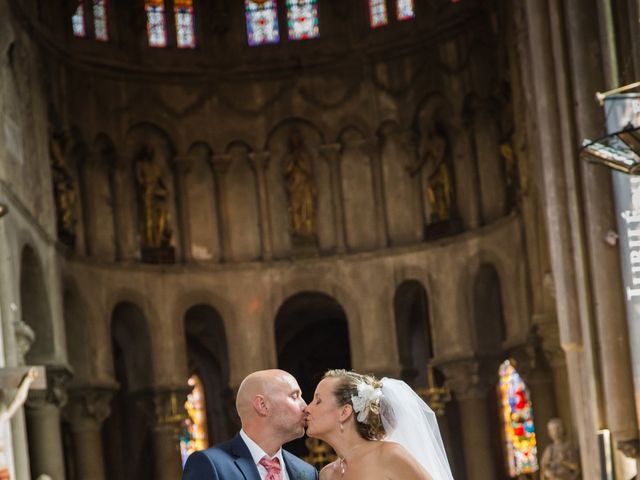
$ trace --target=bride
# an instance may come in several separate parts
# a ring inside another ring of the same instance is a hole
[[[434,413],[407,384],[401,381],[387,378],[380,380],[370,375],[364,375],[344,370],[329,370],[317,386],[312,402],[306,408],[308,426],[306,435],[326,441],[336,452],[338,459],[324,468],[320,474],[320,480],[358,480],[363,478],[386,480],[453,480]]]

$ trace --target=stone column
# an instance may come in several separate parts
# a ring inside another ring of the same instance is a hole
[[[329,163],[333,214],[335,242],[336,253],[346,253],[345,223],[342,190],[341,167],[343,145],[339,143],[333,143],[320,146],[320,152],[323,158]]]
[[[413,184],[415,211],[416,217],[414,221],[415,228],[414,232],[415,242],[423,241],[425,232],[426,216],[424,195],[422,187],[422,178],[424,167],[417,171],[412,171],[412,166],[416,164],[417,160],[417,138],[415,132],[411,130],[406,130],[398,133],[399,142],[401,146],[406,152],[408,160],[404,167]]]
[[[214,181],[216,192],[216,207],[219,220],[219,226],[218,230],[221,253],[220,257],[222,261],[229,261],[232,255],[231,242],[229,231],[229,227],[231,223],[229,216],[228,205],[228,196],[225,178],[231,164],[232,158],[230,154],[213,155],[212,163],[214,174]]]
[[[263,260],[271,260],[273,257],[273,250],[271,224],[271,217],[268,186],[267,181],[266,174],[269,164],[270,152],[266,151],[249,153],[249,159],[256,175],[257,181],[259,205],[260,225],[261,230],[262,256]]]
[[[116,389],[116,385],[92,385],[72,388],[69,392],[69,400],[63,411],[64,418],[70,424],[73,437],[74,456],[77,478],[87,480],[106,480],[101,431],[102,423],[110,415],[110,403]]]
[[[153,456],[150,460],[154,462],[154,479],[161,480],[175,480],[181,477],[182,471],[182,465],[179,441],[180,427],[185,418],[184,405],[189,388],[178,386],[158,386],[147,389],[139,393],[139,405],[150,420],[151,432],[153,439]]]
[[[388,222],[387,223],[386,204],[382,167],[382,158],[379,139],[377,137],[365,141],[360,145],[365,154],[369,156],[372,171],[373,185],[375,201],[376,224],[378,245],[379,248],[384,248],[389,245]]]
[[[611,174],[609,170],[581,162],[582,184],[585,193],[582,198],[585,209],[588,255],[591,266],[592,289],[595,319],[601,351],[600,360],[607,427],[612,431],[614,445],[620,443],[624,452],[629,444],[638,445],[638,422],[634,398],[634,394],[631,356],[623,292],[622,276],[618,246],[607,243],[605,239],[607,232],[616,230],[616,222]],[[570,0],[566,2],[566,14],[571,20],[567,24],[569,51],[568,59],[571,65],[573,102],[576,112],[575,121],[579,138],[596,138],[600,136],[605,113],[593,99],[593,92],[602,87],[604,79],[600,68],[595,68],[592,49],[585,49],[585,45],[598,45],[598,19],[585,6],[584,1]]]
[[[65,469],[61,430],[61,408],[65,405],[67,400],[66,385],[71,375],[68,369],[63,366],[49,366],[47,370],[47,389],[42,391],[32,391],[29,395],[25,409],[28,438],[30,462],[30,467],[32,478],[36,478],[43,474],[47,474],[54,480],[65,480]]]
[[[191,239],[189,209],[189,204],[186,193],[185,176],[191,166],[192,158],[188,156],[176,156],[173,160],[173,164],[175,168],[175,180],[176,202],[178,218],[176,223],[179,229],[179,237],[182,256],[183,261],[188,263],[192,259],[191,250]]]
[[[133,157],[125,153],[117,154],[116,164],[113,173],[113,209],[116,244],[116,258],[119,260],[131,260],[139,256],[140,248],[136,240],[139,228],[139,223],[137,219],[137,204],[136,191],[133,166]]]
[[[455,396],[458,404],[463,428],[462,436],[463,440],[465,465],[468,480],[494,480],[498,478],[496,466],[494,462],[495,454],[492,450],[491,423],[488,407],[489,392],[496,387],[497,381],[498,361],[487,361],[481,362],[474,359],[461,359],[441,364],[437,366],[445,373],[447,385]]]

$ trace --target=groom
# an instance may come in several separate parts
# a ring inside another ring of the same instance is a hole
[[[304,411],[306,404],[302,398],[300,388],[294,377],[282,370],[265,370],[252,373],[245,378],[239,388],[236,399],[236,408],[242,423],[242,429],[233,439],[206,450],[196,452],[189,456],[184,468],[182,480],[229,480],[233,479],[258,480],[318,480],[318,473],[315,468],[282,449],[282,444],[303,436],[306,424]]]

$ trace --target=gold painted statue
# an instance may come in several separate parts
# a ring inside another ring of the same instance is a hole
[[[284,173],[292,230],[294,235],[301,237],[311,238],[316,236],[316,190],[314,182],[310,152],[304,145],[300,131],[294,130],[289,140],[289,152],[285,158],[285,168]]]
[[[440,222],[449,220],[451,216],[453,193],[453,184],[449,167],[447,163],[447,150],[448,146],[446,138],[433,126],[421,139],[417,160],[414,165],[409,166],[408,170],[411,175],[415,175],[427,164],[433,165],[427,180],[426,195],[430,210],[430,222]]]
[[[541,480],[576,480],[581,478],[581,471],[579,455],[576,446],[565,440],[565,430],[561,419],[557,418],[553,418],[548,423],[547,428],[553,443],[546,448],[542,456],[541,463]]]
[[[171,231],[168,220],[168,209],[169,191],[162,177],[162,169],[154,159],[154,151],[152,147],[145,146],[138,157],[136,164],[136,176],[142,201],[143,217],[143,237],[142,242],[144,247],[162,247],[170,245]]]
[[[72,240],[75,236],[75,230],[77,222],[76,210],[77,200],[77,194],[74,181],[65,164],[63,150],[63,134],[54,134],[50,141],[50,154],[55,203],[58,221],[58,231],[61,237]]]

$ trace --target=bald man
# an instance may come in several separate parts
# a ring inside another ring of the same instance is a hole
[[[245,378],[239,387],[236,399],[236,408],[242,423],[242,430],[231,440],[206,450],[196,452],[189,456],[184,468],[182,480],[314,480],[318,480],[318,473],[315,468],[282,449],[283,444],[303,436],[306,424],[304,411],[306,404],[301,395],[300,387],[293,376],[283,370],[265,370],[252,373]]]

